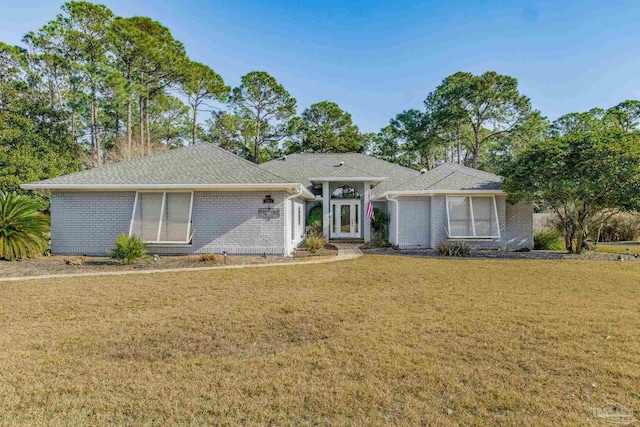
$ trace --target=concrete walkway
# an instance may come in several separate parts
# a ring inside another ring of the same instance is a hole
[[[338,248],[338,253],[335,257],[316,260],[269,264],[256,264],[221,266],[201,267],[147,270],[135,270],[104,272],[59,274],[25,276],[1,277],[0,282],[8,282],[34,280],[84,277],[105,276],[138,275],[143,274],[153,274],[200,271],[231,269],[262,268],[267,267],[282,267],[294,265],[304,265],[329,263],[343,261],[357,258],[363,255],[362,251],[359,248],[360,244],[335,243],[331,243]]]

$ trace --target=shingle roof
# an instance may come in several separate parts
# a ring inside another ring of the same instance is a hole
[[[62,176],[38,182],[26,187],[45,188],[49,185],[159,185],[175,185],[256,184],[281,184],[290,182],[260,167],[227,151],[207,143],[203,143],[170,150],[161,153]]]
[[[401,183],[397,188],[393,188],[393,191],[415,191],[432,190],[436,191],[493,190],[501,190],[502,180],[500,176],[479,170],[452,163],[447,162],[410,180]]]
[[[281,176],[290,181],[303,183],[310,191],[314,191],[310,178],[319,177],[347,178],[352,177],[371,177],[386,178],[375,189],[376,194],[381,194],[388,189],[394,188],[400,183],[420,176],[420,172],[361,153],[301,153],[291,155],[261,164],[260,167]]]

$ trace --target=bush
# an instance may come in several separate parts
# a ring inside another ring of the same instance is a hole
[[[218,260],[215,254],[205,254],[201,255],[200,259],[202,262],[206,262],[216,264]]]
[[[304,242],[304,246],[312,253],[314,253],[321,249],[325,248],[325,241],[324,237],[321,233],[313,232],[308,234]]]
[[[117,237],[114,243],[117,248],[110,250],[112,258],[119,260],[124,264],[132,264],[138,260],[145,260],[149,258],[147,250],[148,244],[144,242],[138,237],[134,235],[129,236],[125,233],[123,233]]]
[[[381,238],[386,240],[388,237],[388,228],[390,217],[386,212],[380,209],[374,209],[374,218],[371,224],[372,229],[375,235]]]
[[[561,234],[555,231],[542,231],[534,234],[534,250],[566,250],[564,239]]]
[[[0,258],[7,260],[13,260],[32,257],[43,254],[48,245],[47,234],[50,230],[49,217],[39,210],[40,203],[26,195],[19,194],[15,192],[0,192]]]
[[[463,257],[470,255],[470,248],[462,241],[457,242],[444,242],[437,246],[437,253],[442,256],[446,256]]]
[[[309,229],[317,233],[322,232],[323,212],[321,203],[311,208],[308,215],[307,220],[307,225]]]
[[[387,248],[392,247],[392,244],[384,237],[378,234],[374,234],[371,238],[367,245],[367,247],[379,248]]]

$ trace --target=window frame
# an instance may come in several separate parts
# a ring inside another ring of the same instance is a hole
[[[136,191],[129,229],[129,237],[133,236],[133,229],[136,211],[140,193],[163,193],[161,208],[156,239],[152,241],[144,240],[143,241],[151,245],[190,245],[192,241],[195,229],[192,230],[192,219],[194,195],[194,191],[174,190],[147,190],[143,191]],[[186,240],[180,241],[166,241],[160,240],[160,236],[162,229],[163,219],[166,206],[167,193],[179,193],[190,194],[189,215],[187,226]]]
[[[447,220],[447,227],[446,231],[448,239],[467,239],[471,240],[473,239],[478,240],[501,239],[501,233],[496,199],[495,195],[482,195],[462,194],[460,195],[446,195],[445,200]],[[449,206],[449,197],[456,198],[469,198],[469,211],[472,231],[473,235],[467,236],[455,236],[451,235],[451,224]],[[476,232],[476,227],[474,214],[473,201],[474,198],[491,198],[493,202],[493,206],[496,225],[497,235],[482,236],[478,236]]]

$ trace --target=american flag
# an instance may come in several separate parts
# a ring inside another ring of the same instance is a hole
[[[374,218],[374,210],[372,202],[369,199],[367,206],[366,212],[366,216],[372,220],[376,220]]]

